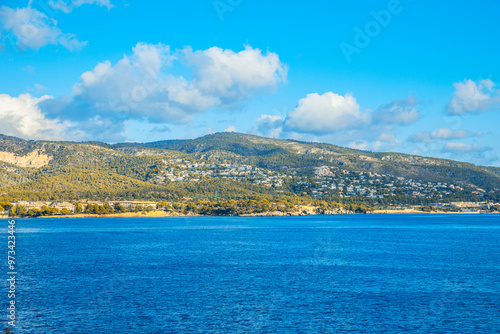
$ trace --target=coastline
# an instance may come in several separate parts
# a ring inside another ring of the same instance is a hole
[[[367,213],[368,214],[462,214],[466,215],[487,214],[500,214],[500,212],[458,212],[442,211],[438,211],[426,212],[414,210],[375,210]]]
[[[135,218],[170,217],[292,217],[316,215],[323,215],[328,216],[357,214],[352,212],[332,213],[327,213],[323,214],[299,212],[282,212],[278,211],[238,215],[224,215],[220,216],[195,214],[194,213],[186,214],[162,211],[156,210],[158,211],[144,212],[131,212],[107,214],[80,214],[66,215],[40,216],[35,218],[27,217],[10,217],[7,215],[0,215],[0,219],[35,219],[39,218],[43,219],[52,218]],[[499,215],[500,212],[490,212],[486,213],[480,212],[450,212],[440,211],[428,212],[405,210],[374,210],[365,214],[374,215],[397,214],[403,215],[408,214],[424,215],[443,214],[452,214],[469,215],[486,214]]]

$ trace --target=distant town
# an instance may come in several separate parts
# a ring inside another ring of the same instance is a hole
[[[250,181],[254,183],[274,188],[277,193],[283,192],[282,187],[285,183],[292,183],[295,191],[299,190],[315,197],[331,196],[346,197],[353,197],[360,196],[374,199],[402,195],[414,197],[442,199],[441,198],[465,191],[464,187],[450,183],[434,182],[422,183],[416,180],[368,172],[358,171],[360,172],[346,170],[336,166],[322,166],[314,168],[314,176],[301,175],[301,170],[289,167],[287,172],[279,172],[244,164],[214,164],[202,162],[196,163],[182,159],[172,159],[163,161],[167,164],[165,176],[157,176],[156,182],[161,183],[167,179],[173,182],[180,182],[199,181],[201,177],[217,177],[229,179],[235,181]],[[471,193],[481,197],[485,194],[485,190],[470,184],[467,190]]]

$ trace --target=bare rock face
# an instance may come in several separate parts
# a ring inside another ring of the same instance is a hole
[[[36,150],[24,156],[18,156],[13,153],[9,152],[0,152],[0,161],[10,163],[16,165],[20,167],[27,167],[38,168],[42,167],[46,165],[51,161],[53,157],[45,154],[38,150]]]

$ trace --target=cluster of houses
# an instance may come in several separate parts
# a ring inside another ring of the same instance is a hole
[[[167,161],[165,178],[172,182],[178,182],[199,181],[201,177],[218,177],[238,181],[249,180],[254,183],[272,187],[281,187],[283,183],[283,178],[293,176],[249,165],[242,164],[214,163],[194,163],[181,159],[173,159]]]
[[[463,187],[453,184],[437,182],[428,182],[426,183],[411,179],[407,179],[403,177],[392,177],[375,173],[367,172],[358,172],[350,171],[335,167],[322,166],[315,169],[315,178],[310,182],[298,181],[296,185],[305,185],[312,189],[312,195],[319,197],[336,194],[341,197],[361,196],[372,198],[381,198],[393,196],[397,194],[413,197],[430,198],[441,198],[445,196],[464,191]],[[481,195],[485,194],[485,190],[475,187],[471,193]]]
[[[281,188],[288,179],[312,196],[319,197],[334,195],[341,197],[354,197],[359,196],[371,198],[381,198],[399,195],[421,198],[440,198],[465,191],[464,187],[456,184],[436,182],[423,182],[402,177],[392,177],[376,173],[351,171],[335,166],[322,166],[314,168],[314,176],[305,175],[297,169],[290,168],[284,172],[279,172],[244,164],[196,162],[182,159],[172,159],[164,161],[166,165],[166,172],[159,181],[183,182],[198,181],[203,177],[216,177],[228,179],[235,181],[248,181],[257,184],[275,188],[276,192],[284,192]],[[479,196],[484,195],[485,190],[470,185],[470,192]]]
[[[459,196],[467,191],[481,198],[487,191],[469,184],[465,190],[463,185],[437,182],[427,182],[401,177],[393,177],[377,173],[345,170],[340,166],[325,166],[315,167],[313,175],[306,175],[299,169],[289,168],[282,172],[275,171],[244,164],[230,163],[195,162],[186,159],[170,159],[164,161],[166,168],[164,175],[158,177],[159,184],[166,181],[179,182],[199,181],[203,177],[215,177],[229,179],[235,181],[249,181],[256,184],[274,188],[277,193],[283,192],[282,186],[286,183],[293,184],[303,192],[316,197],[326,197],[330,196],[347,197],[387,198],[392,196],[401,195],[418,198],[433,198],[437,200],[441,198],[450,198],[455,194]]]

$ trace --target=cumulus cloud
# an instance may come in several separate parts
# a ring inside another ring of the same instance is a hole
[[[274,138],[279,137],[283,129],[282,130],[284,118],[278,115],[270,115],[262,114],[256,121],[256,125],[252,128],[251,132],[254,134],[267,137]]]
[[[69,138],[75,140],[87,140],[118,141],[123,140],[131,121],[146,121],[152,124],[186,123],[198,114],[214,109],[235,110],[243,101],[261,93],[275,91],[279,84],[286,81],[287,69],[275,53],[262,51],[247,46],[243,51],[237,52],[215,48],[199,51],[194,51],[188,48],[171,52],[169,46],[161,44],[153,45],[139,42],[131,52],[115,63],[104,61],[98,64],[92,69],[82,74],[79,81],[74,85],[71,96],[64,95],[54,98],[48,96],[38,99],[25,94],[16,99],[3,94],[0,119],[7,129],[5,133],[26,138],[56,139]],[[235,127],[230,127],[225,131],[236,131]],[[37,85],[37,89],[43,89],[42,85]],[[172,73],[183,73],[184,76]]]
[[[316,93],[308,95],[299,101],[297,108],[288,113],[284,123],[283,132],[302,134],[312,134],[318,136],[319,141],[334,134],[341,135],[343,142],[354,148],[379,150],[393,148],[401,143],[394,135],[395,127],[408,125],[420,119],[420,113],[417,107],[420,103],[410,94],[406,99],[396,100],[388,104],[381,105],[375,112],[368,110],[362,112],[360,107],[355,98],[350,93],[344,96],[329,92],[322,95]]]
[[[30,7],[13,9],[2,5],[0,8],[0,24],[5,32],[14,37],[17,45],[21,50],[32,49],[37,50],[44,46],[49,44],[60,45],[71,51],[78,50],[84,47],[88,43],[79,41],[74,34],[64,33],[57,27],[57,21],[51,18],[39,11]]]
[[[242,52],[212,48],[202,51],[194,51],[187,49],[171,51],[169,46],[161,44],[153,45],[139,42],[131,52],[115,63],[104,61],[98,64],[92,69],[82,74],[79,82],[74,85],[71,96],[64,95],[54,99],[49,99],[39,102],[39,108],[49,117],[69,120],[74,124],[82,124],[82,131],[93,133],[100,129],[111,136],[111,130],[124,132],[124,123],[133,120],[155,123],[184,124],[192,120],[196,115],[211,110],[234,110],[243,102],[260,93],[275,91],[280,83],[286,80],[286,67],[276,54],[246,47]],[[98,121],[101,126],[94,128],[85,125],[88,120]],[[184,76],[172,73],[183,73]]]
[[[82,73],[80,82],[74,85],[72,97],[61,97],[57,100],[44,103],[44,109],[49,113],[77,119],[97,116],[118,120],[146,118],[154,122],[186,123],[196,115],[212,108],[230,108],[239,102],[263,91],[271,91],[276,89],[278,84],[286,79],[286,68],[275,53],[263,54],[260,50],[247,47],[239,53],[214,47],[204,51],[194,51],[187,49],[171,52],[170,47],[162,44],[155,45],[139,43],[132,50],[132,55],[126,55],[114,65],[109,61],[100,62],[93,70]],[[186,72],[191,70],[192,74],[189,79],[171,74],[175,70]]]
[[[194,78],[193,83],[200,91],[209,96],[217,96],[223,104],[230,104],[237,102],[254,94],[266,91],[273,91],[279,83],[286,82],[287,72],[287,68],[280,60],[277,54],[270,52],[264,54],[258,49],[254,49],[247,45],[244,50],[237,53],[231,50],[225,50],[217,47],[213,47],[205,50],[192,51],[191,47],[182,51],[186,63],[193,67]]]
[[[48,119],[41,111],[38,106],[39,102],[50,99],[50,96],[43,96],[37,99],[29,94],[23,94],[17,97],[12,97],[6,94],[0,94],[0,122],[3,134],[29,139],[59,140],[64,138],[64,131],[68,128],[69,124],[56,119]]]
[[[328,92],[322,95],[315,93],[309,94],[298,102],[298,106],[294,110],[289,112],[285,121],[285,130],[305,133],[315,133],[324,134],[335,131],[358,128],[368,123],[369,119],[368,113],[361,113],[359,105],[356,100],[352,95],[348,94],[344,96],[336,94],[332,92]]]
[[[70,13],[74,8],[79,7],[86,4],[90,4],[90,5],[94,4],[100,6],[105,7],[109,10],[114,7],[109,0],[70,0],[72,1],[56,0],[58,1],[51,0],[49,2],[49,6],[56,10],[60,10],[65,13]]]
[[[420,113],[416,107],[419,103],[413,96],[409,95],[406,99],[402,100],[398,100],[394,101],[389,104],[382,105],[374,112],[373,117],[373,122],[376,124],[387,124],[408,125],[420,119]]]
[[[175,91],[183,89],[185,96],[189,93],[187,89],[183,88],[183,81],[162,75],[162,69],[170,64],[173,57],[170,52],[170,47],[161,44],[153,45],[139,43],[133,49],[132,55],[126,55],[114,65],[109,61],[100,62],[93,70],[81,74],[81,81],[73,86],[73,97],[68,100],[60,99],[61,104],[66,105],[62,111],[69,117],[89,116],[113,114],[118,118],[128,116],[128,114],[142,116],[156,116],[161,119],[167,112],[171,117],[182,112],[177,110],[175,101],[181,98]],[[184,97],[191,104],[200,104],[199,100],[192,94]],[[170,94],[175,96],[173,100],[169,100],[169,91],[165,88],[169,85],[175,88]],[[78,113],[71,113],[71,110],[78,110]]]
[[[388,104],[381,105],[374,113],[368,109],[363,111],[352,94],[341,95],[328,92],[324,94],[312,93],[301,99],[295,109],[287,112],[286,118],[275,115],[263,115],[257,120],[251,132],[255,134],[270,137],[292,138],[298,140],[335,142],[340,145],[346,145],[352,148],[377,151],[393,149],[401,145],[402,141],[396,138],[397,127],[408,125],[420,119],[420,113],[418,109],[420,102],[410,95],[405,99],[396,100]]]
[[[448,128],[441,128],[434,131],[428,132],[416,132],[407,139],[411,142],[415,142],[432,143],[440,139],[445,140],[460,139],[477,136],[481,135],[481,132],[474,133],[464,130],[451,130]]]
[[[454,83],[455,91],[451,100],[447,107],[447,112],[452,115],[462,115],[468,113],[477,113],[500,108],[500,91],[495,89],[495,83],[488,79],[485,80],[473,81],[469,79],[462,82]]]

